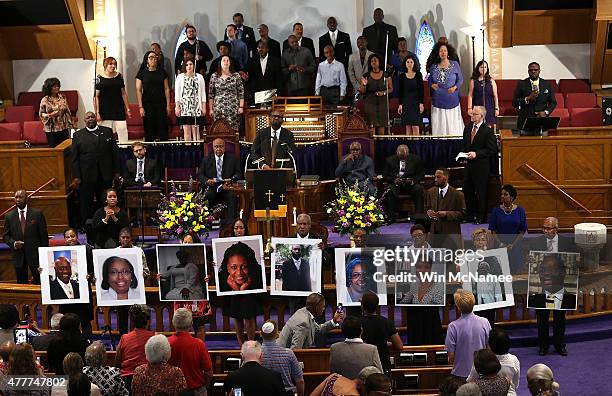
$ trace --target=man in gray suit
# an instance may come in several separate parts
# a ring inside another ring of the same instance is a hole
[[[344,313],[336,311],[332,320],[328,321],[321,325],[317,323],[314,318],[317,316],[322,315],[325,309],[325,299],[321,294],[313,293],[306,298],[306,306],[296,311],[289,319],[282,330],[277,341],[280,346],[292,349],[300,349],[312,347],[314,344],[315,336],[319,333],[324,334],[338,325],[343,320]]]
[[[368,62],[369,58],[373,53],[367,49],[367,39],[363,36],[359,36],[357,39],[357,43],[358,51],[349,56],[348,65],[348,76],[355,93],[358,93],[358,89],[361,83],[361,79],[366,72],[368,72],[369,68]]]
[[[363,368],[370,366],[374,366],[382,371],[382,365],[379,356],[377,347],[373,345],[364,343],[361,338],[362,328],[360,319],[354,316],[348,316],[344,321],[342,325],[342,333],[346,337],[344,342],[338,342],[332,345],[330,349],[330,372],[339,374],[350,379],[355,379]]]

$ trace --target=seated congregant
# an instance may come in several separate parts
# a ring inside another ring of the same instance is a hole
[[[31,342],[33,348],[38,351],[41,350],[47,350],[50,342],[54,339],[59,338],[59,326],[61,318],[64,316],[62,313],[56,313],[51,317],[50,324],[50,331],[46,334],[33,338]]]
[[[361,188],[372,193],[376,192],[373,182],[373,178],[375,177],[374,162],[369,156],[362,154],[362,147],[360,143],[355,141],[350,144],[350,153],[341,160],[335,172],[335,176],[350,185],[357,183]]]
[[[240,160],[231,153],[225,153],[225,143],[223,139],[218,138],[213,141],[213,153],[204,158],[201,163],[198,177],[206,198],[211,206],[222,203],[227,205],[227,210],[225,220],[230,221],[236,217],[236,199],[235,194],[227,189],[230,183],[237,181],[241,178]]]
[[[325,311],[325,299],[320,293],[312,293],[306,299],[306,306],[297,310],[288,320],[282,330],[277,341],[280,346],[292,349],[302,349],[314,346],[314,337],[319,333],[325,334],[336,326],[341,322],[344,315],[342,312],[335,312],[332,320],[328,321],[321,325],[315,321],[315,317],[319,316]]]
[[[131,145],[134,158],[129,159],[126,163],[123,175],[123,187],[143,186],[146,187],[159,186],[162,178],[161,169],[155,159],[146,156],[146,146],[141,142],[136,142]]]
[[[396,154],[386,159],[383,175],[385,181],[390,184],[390,189],[387,195],[387,213],[391,222],[395,221],[397,209],[399,202],[399,196],[402,192],[410,194],[413,201],[416,213],[423,213],[423,188],[420,183],[424,176],[424,171],[423,162],[420,157],[409,152],[408,146],[402,144],[396,148]]]

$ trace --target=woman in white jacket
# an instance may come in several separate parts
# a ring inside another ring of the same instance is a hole
[[[179,125],[182,125],[184,137],[184,141],[199,141],[199,126],[204,125],[204,118],[206,114],[206,98],[204,77],[194,72],[194,63],[192,59],[187,59],[183,64],[182,69],[182,73],[178,75],[175,84],[175,112]]]

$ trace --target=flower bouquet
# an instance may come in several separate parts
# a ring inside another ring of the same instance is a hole
[[[373,196],[368,195],[358,184],[350,185],[342,183],[336,187],[336,199],[325,205],[327,212],[334,221],[333,231],[341,235],[350,234],[352,235],[355,230],[360,229],[365,230],[367,234],[374,232],[384,223],[384,214],[381,203]]]
[[[173,182],[172,187],[168,196],[163,198],[157,209],[157,220],[160,230],[163,235],[181,240],[187,235],[192,232],[202,235],[207,238],[213,222],[224,206],[220,205],[212,209],[208,205],[208,203],[203,194],[199,193],[189,192],[182,194],[178,194]]]

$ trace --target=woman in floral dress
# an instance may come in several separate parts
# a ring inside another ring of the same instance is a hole
[[[235,130],[239,130],[240,126],[240,116],[243,112],[244,100],[244,90],[241,78],[239,74],[233,71],[229,56],[223,56],[220,62],[217,70],[211,77],[209,88],[209,101],[214,121],[220,118],[225,118],[230,125]]]

